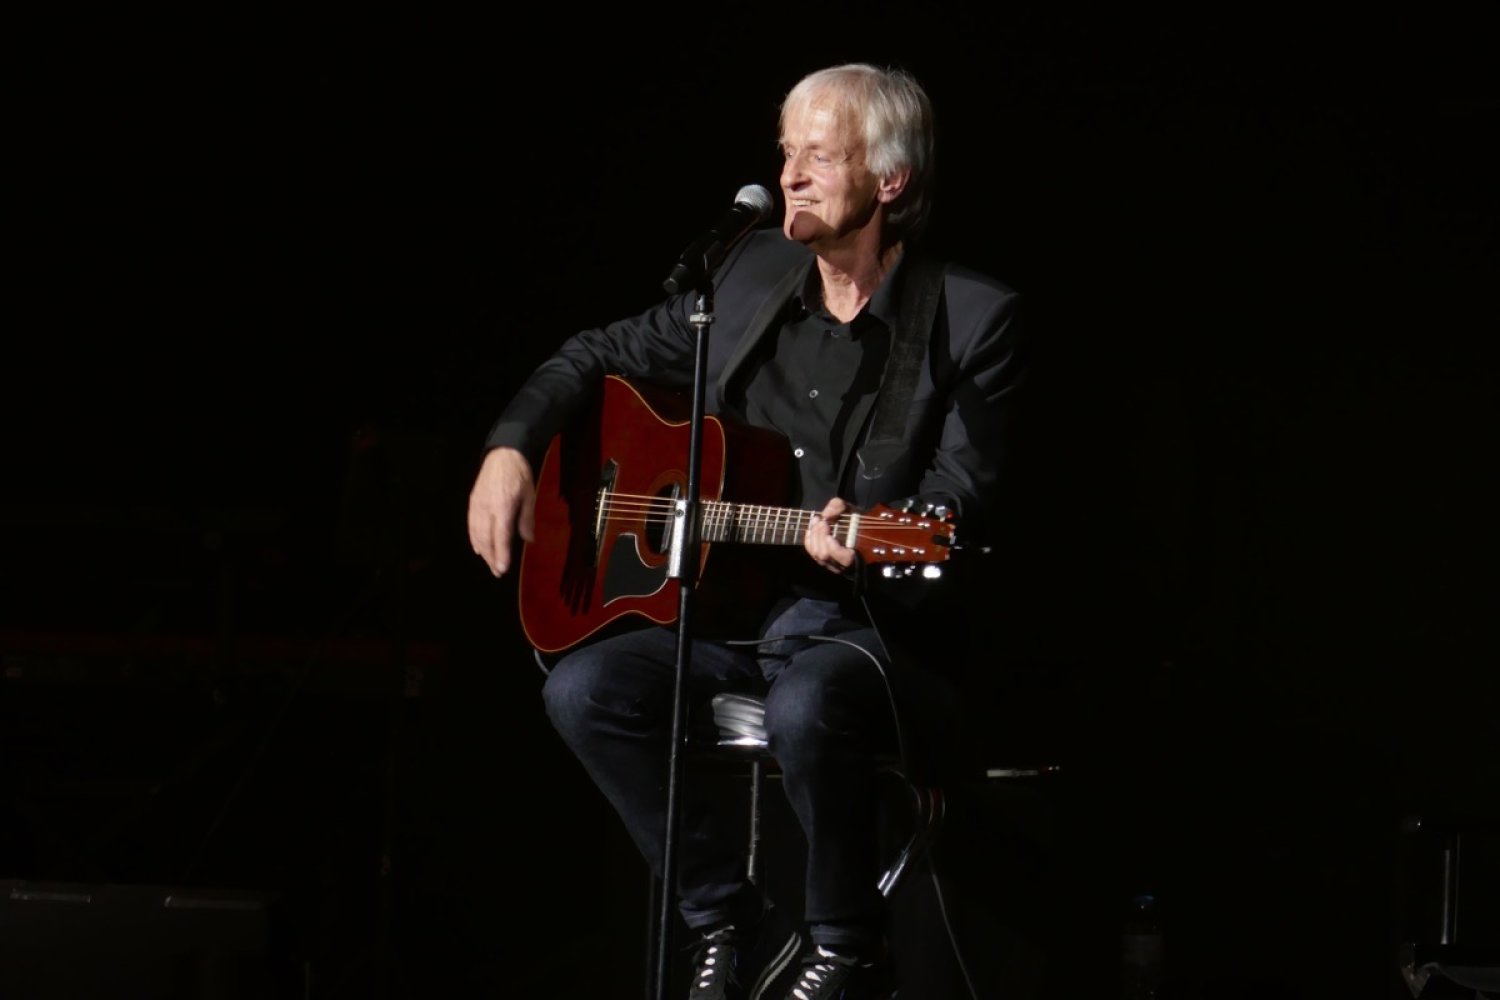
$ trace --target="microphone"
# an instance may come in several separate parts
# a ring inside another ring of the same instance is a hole
[[[769,216],[774,205],[771,193],[761,185],[751,184],[741,188],[736,196],[734,205],[701,237],[685,249],[663,285],[668,294],[676,294],[697,288],[700,283],[712,277],[729,250],[748,232]]]

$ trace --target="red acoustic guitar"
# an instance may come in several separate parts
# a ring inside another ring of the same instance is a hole
[[[678,588],[669,584],[668,570],[679,501],[686,493],[690,409],[686,400],[671,393],[608,376],[595,406],[552,440],[538,475],[534,541],[524,546],[519,571],[520,618],[528,641],[541,652],[559,652],[630,615],[667,625],[678,617]],[[764,574],[736,548],[727,544],[800,546],[814,511],[775,506],[770,502],[784,496],[793,471],[786,440],[773,432],[742,426],[710,415],[705,418],[701,463],[701,547],[695,610],[707,622],[724,621],[755,603],[749,595]],[[838,538],[870,564],[929,566],[948,560],[955,534],[952,522],[879,507],[843,515],[833,528]],[[715,552],[713,569],[708,569],[711,548]]]

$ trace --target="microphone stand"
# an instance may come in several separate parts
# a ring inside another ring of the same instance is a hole
[[[678,579],[679,590],[676,665],[667,789],[667,804],[660,898],[656,921],[655,997],[659,1000],[666,1000],[669,983],[669,931],[676,892],[677,844],[681,814],[680,787],[687,712],[686,685],[690,665],[694,598],[701,557],[700,532],[701,453],[705,407],[709,326],[714,322],[712,277],[706,274],[697,282],[695,308],[690,318],[696,333],[686,494],[675,502],[668,576]]]

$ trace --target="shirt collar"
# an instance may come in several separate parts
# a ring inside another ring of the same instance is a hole
[[[851,324],[851,328],[856,332],[863,319],[872,318],[893,329],[899,316],[899,304],[896,292],[907,252],[903,251],[895,264],[865,306]],[[821,276],[815,259],[810,264],[802,285],[792,296],[792,300],[800,316],[825,312],[822,296]]]

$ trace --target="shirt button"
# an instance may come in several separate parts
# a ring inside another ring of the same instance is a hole
[[[795,457],[799,458],[803,457],[804,453],[804,449],[800,447],[795,448],[793,453]]]
[[[819,394],[819,390],[813,387],[808,394],[809,398],[817,398]]]

